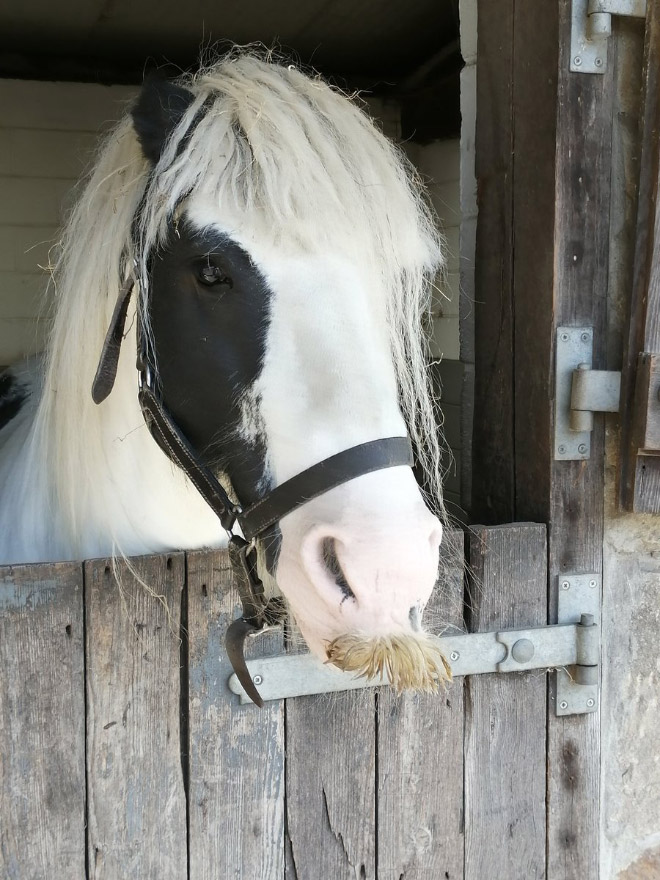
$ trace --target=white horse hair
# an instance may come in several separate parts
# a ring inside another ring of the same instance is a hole
[[[241,224],[243,246],[268,242],[272,254],[292,255],[300,251],[348,255],[376,276],[385,294],[386,325],[402,411],[428,481],[427,487],[436,510],[442,511],[441,454],[437,414],[430,388],[426,342],[421,330],[435,276],[443,264],[442,239],[413,168],[356,103],[321,80],[249,50],[236,50],[216,64],[180,81],[196,96],[166,146],[152,175],[128,114],[108,136],[64,230],[53,275],[56,308],[46,356],[15,372],[17,379],[32,395],[0,434],[0,562],[22,562],[147,552],[224,543],[224,533],[183,476],[167,461],[148,434],[136,402],[135,333],[126,333],[114,392],[101,407],[93,404],[89,390],[125,270],[125,255],[132,253],[131,223],[141,205],[139,270],[148,296],[146,259],[165,239],[168,219],[192,192],[214,206],[230,230]]]

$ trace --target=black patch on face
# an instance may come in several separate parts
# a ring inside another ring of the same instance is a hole
[[[265,450],[261,442],[249,443],[236,432],[242,422],[241,399],[254,383],[262,370],[271,296],[267,283],[246,252],[229,238],[210,228],[199,231],[182,220],[171,228],[166,245],[155,254],[151,266],[150,318],[154,341],[158,379],[164,403],[204,464],[228,475],[241,503],[246,506],[265,493]]]
[[[11,372],[6,372],[0,375],[0,430],[6,426],[18,413],[29,394],[25,386],[20,384]]]

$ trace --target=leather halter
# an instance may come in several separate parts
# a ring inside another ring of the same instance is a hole
[[[249,673],[244,656],[244,639],[280,622],[283,614],[281,599],[265,599],[264,588],[256,569],[256,539],[286,515],[314,498],[360,475],[396,466],[413,466],[412,448],[408,437],[383,438],[355,446],[321,461],[279,485],[246,509],[234,502],[212,472],[203,464],[165,406],[155,382],[155,370],[149,352],[138,305],[137,333],[138,337],[138,398],[142,413],[152,436],[168,458],[182,470],[217,516],[229,539],[228,550],[244,613],[228,627],[225,640],[227,655],[245,692],[260,707],[263,703]],[[128,277],[121,289],[104,343],[92,388],[92,398],[98,405],[108,396],[114,384],[132,289],[139,284],[137,273]],[[233,532],[237,524],[243,535]]]

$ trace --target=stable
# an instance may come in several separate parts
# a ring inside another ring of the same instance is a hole
[[[440,582],[426,614],[454,671],[454,683],[441,695],[402,695],[318,668],[279,629],[254,639],[248,653],[249,674],[265,703],[261,711],[251,704],[223,649],[225,631],[240,613],[240,596],[226,551],[173,550],[157,556],[0,567],[0,866],[7,877],[300,878],[637,878],[660,872],[660,764],[657,757],[660,555],[659,316],[657,228],[660,20],[654,3],[578,0],[521,6],[510,0],[407,3],[405,9],[370,3],[255,4],[245,9],[155,7],[150,1],[78,7],[60,4],[6,4],[0,16],[0,363],[8,366],[44,347],[56,291],[46,285],[50,250],[97,142],[137,93],[147,57],[186,69],[217,40],[279,42],[300,66],[311,64],[347,91],[361,90],[384,132],[402,146],[426,183],[446,238],[448,262],[426,324],[447,444],[444,496],[454,526],[444,531]]]

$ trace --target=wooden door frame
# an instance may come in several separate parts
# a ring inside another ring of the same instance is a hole
[[[553,436],[554,360],[556,327],[565,325],[594,327],[594,368],[605,369],[613,80],[612,67],[602,76],[569,72],[571,3],[517,3],[513,0],[478,0],[476,177],[479,210],[475,274],[475,405],[474,409],[472,521],[491,523],[531,520],[548,523],[548,620],[555,623],[559,575],[602,571],[604,508],[604,426],[601,419],[592,434],[591,456],[587,461],[555,462]],[[557,718],[550,698],[547,722],[547,876],[553,880],[598,878],[599,798],[599,714]]]

